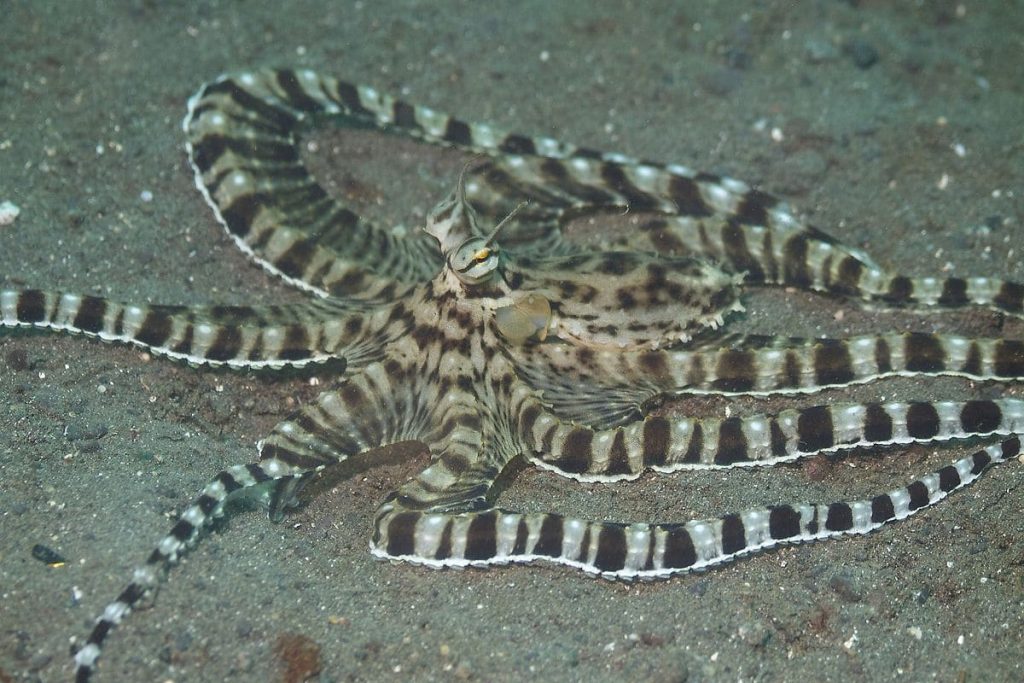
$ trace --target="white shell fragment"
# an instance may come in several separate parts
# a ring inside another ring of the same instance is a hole
[[[13,224],[21,212],[20,208],[11,201],[6,200],[0,203],[0,226],[7,226]]]

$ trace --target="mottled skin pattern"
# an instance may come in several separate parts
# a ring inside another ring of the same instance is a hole
[[[778,338],[723,333],[719,328],[737,311],[747,286],[784,286],[890,305],[938,310],[976,305],[1019,317],[1024,309],[1024,286],[992,278],[912,278],[886,272],[867,255],[798,220],[784,203],[739,181],[474,124],[315,73],[283,70],[222,77],[192,97],[184,126],[198,187],[237,245],[263,267],[316,297],[307,303],[289,306],[180,307],[125,304],[97,297],[32,289],[0,290],[0,326],[36,326],[124,342],[194,364],[240,368],[275,368],[335,360],[346,366],[342,383],[278,424],[259,446],[259,461],[227,468],[209,482],[101,616],[75,657],[78,681],[90,678],[108,634],[142,599],[153,594],[164,574],[223,511],[229,495],[247,488],[262,496],[274,521],[298,502],[297,493],[324,469],[359,453],[402,441],[419,440],[431,450],[431,465],[388,497],[378,510],[370,550],[379,557],[440,567],[550,561],[612,579],[654,579],[712,566],[765,548],[871,531],[922,509],[975,480],[990,465],[1018,456],[1024,425],[1024,401],[1010,399],[915,402],[827,403],[770,414],[703,418],[646,415],[645,402],[662,395],[811,393],[887,377],[950,374],[981,380],[1019,381],[1024,375],[1024,343],[1017,339],[984,339],[924,333],[891,333],[843,339]],[[858,447],[943,441],[981,436],[1000,437],[967,457],[871,498],[827,504],[780,504],[687,523],[625,524],[495,508],[491,487],[518,457],[576,480],[610,482],[637,478],[643,472],[770,465]],[[466,168],[451,195],[432,210],[422,233],[404,236],[369,223],[323,191],[300,159],[298,137],[306,123],[326,118],[482,154]],[[576,215],[625,209],[647,212],[652,217],[599,252],[583,250],[562,237],[562,225]]]

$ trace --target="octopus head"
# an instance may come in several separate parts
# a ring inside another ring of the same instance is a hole
[[[478,216],[466,197],[464,167],[456,187],[451,194],[429,213],[424,230],[438,241],[442,253],[445,257],[447,267],[464,285],[475,285],[487,282],[498,269],[500,263],[498,247],[495,243],[495,238],[502,227],[506,225],[525,204],[518,206],[485,236],[478,226]]]

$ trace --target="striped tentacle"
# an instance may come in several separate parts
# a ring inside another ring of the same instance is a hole
[[[787,205],[773,196],[734,179],[582,148],[550,139],[506,132],[485,124],[471,123],[358,86],[304,71],[265,71],[224,78],[207,85],[192,98],[184,125],[198,185],[239,245],[277,274],[315,291],[375,298],[393,298],[403,293],[402,283],[431,278],[440,264],[428,241],[417,238],[400,239],[365,222],[324,192],[305,168],[298,153],[296,135],[303,121],[315,115],[331,115],[431,142],[501,156],[486,163],[467,188],[470,200],[485,215],[501,215],[513,200],[531,199],[539,216],[550,217],[618,206],[666,214],[649,222],[625,241],[667,250],[699,253],[730,265],[750,282],[780,284],[846,295],[898,306],[949,307],[980,305],[1015,314],[1024,314],[1024,285],[990,278],[911,278],[884,272],[863,251],[847,246],[795,217]]]
[[[285,509],[296,504],[296,496],[307,475],[326,464],[331,464],[368,450],[410,439],[420,438],[423,412],[420,408],[422,397],[416,395],[415,387],[406,387],[395,381],[408,374],[394,360],[370,364],[347,380],[340,388],[321,393],[314,402],[278,424],[267,438],[259,443],[261,459],[273,458],[299,469],[299,474],[278,482],[269,500],[270,518],[279,522]]]
[[[441,392],[438,402],[443,404],[434,416],[435,425],[422,437],[432,455],[430,465],[401,487],[390,498],[400,507],[417,510],[452,511],[476,510],[488,507],[487,497],[494,483],[509,461],[517,455],[517,440],[501,422],[493,419],[493,411],[480,405],[480,398],[469,396],[469,401],[449,400],[450,393]]]
[[[1024,284],[984,277],[962,278],[909,277],[885,272],[863,251],[843,244],[824,232],[799,220],[782,200],[735,179],[695,172],[685,167],[637,161],[613,153],[591,154],[588,150],[566,149],[556,159],[517,154],[495,161],[477,184],[469,186],[471,201],[499,195],[523,197],[571,215],[587,210],[617,206],[663,214],[641,224],[638,234],[626,236],[625,242],[636,249],[653,247],[659,251],[695,253],[728,265],[735,272],[744,273],[748,284],[775,284],[838,294],[896,306],[955,308],[976,304],[1016,315],[1024,315]]]
[[[746,282],[790,285],[822,291],[834,291],[855,263],[863,270],[880,270],[864,251],[845,245],[795,217],[788,205],[775,197],[735,179],[695,171],[679,165],[636,161],[622,155],[605,153],[592,157],[587,150],[574,150],[572,158],[545,158],[517,155],[495,160],[480,175],[480,180],[467,186],[472,201],[495,203],[494,197],[524,198],[566,217],[595,210],[617,207],[660,214],[642,223],[636,233],[624,236],[620,242],[634,249],[698,255],[728,265],[733,272],[744,273]]]
[[[847,273],[830,287],[830,291],[856,297],[890,306],[901,307],[958,308],[974,305],[983,307],[1020,317],[1024,315],[1024,284],[990,277],[944,277],[911,277],[889,274],[874,268],[851,267]]]
[[[477,566],[544,561],[571,566],[605,578],[621,580],[656,579],[715,566],[746,555],[780,545],[800,543],[874,531],[887,522],[904,519],[976,480],[987,467],[1021,454],[1021,441],[1016,435],[912,481],[909,485],[867,499],[826,504],[776,505],[683,524],[662,524],[595,522],[541,513],[524,514],[498,509],[452,515],[403,509],[392,505],[383,506],[377,518],[372,549],[376,556],[431,566]]]
[[[763,226],[775,223],[793,233],[804,229],[783,202],[736,179],[698,172],[681,165],[638,160],[618,153],[601,152],[547,139],[515,136],[519,139],[515,149],[490,160],[470,174],[475,181],[467,182],[467,193],[471,200],[489,205],[496,204],[504,197],[528,198],[539,204],[542,210],[575,213],[592,209],[627,208],[632,211],[657,213],[666,217],[715,218],[741,225]],[[719,248],[708,256],[717,257],[724,253],[724,243],[714,243],[715,237],[706,234],[702,240],[687,240],[686,249]]]
[[[783,285],[855,298],[888,306],[949,309],[970,306],[980,306],[1020,316],[1024,314],[1024,284],[987,277],[912,277],[888,272],[874,263],[863,251],[843,245],[827,234],[794,218],[783,205],[769,206],[775,198],[752,189],[751,195],[757,197],[750,204],[764,203],[769,207],[756,210],[740,207],[741,215],[727,216],[725,222],[709,226],[708,222],[687,217],[657,217],[640,226],[653,245],[661,249],[677,250],[698,245],[702,252],[744,274],[746,283]]]
[[[1016,339],[976,338],[926,333],[896,333],[858,336],[847,339],[806,339],[749,335],[730,338],[699,349],[620,352],[561,344],[539,344],[512,350],[525,377],[544,394],[560,414],[578,400],[590,398],[579,394],[579,381],[586,377],[643,377],[642,383],[633,384],[633,397],[642,400],[656,393],[676,392],[690,394],[737,393],[763,395],[786,393],[812,393],[824,388],[868,382],[888,376],[952,375],[981,380],[1007,380],[1024,378],[1024,341]]]
[[[432,277],[442,265],[432,244],[416,235],[399,239],[367,222],[325,192],[305,168],[296,142],[304,124],[312,118],[332,117],[359,126],[371,125],[387,132],[479,153],[498,154],[528,152],[562,157],[587,151],[543,136],[530,137],[504,131],[487,124],[467,122],[423,106],[408,103],[366,86],[356,85],[304,70],[265,70],[221,78],[205,86],[192,98],[183,124],[198,186],[239,246],[272,271],[297,284],[324,293],[383,297],[400,295],[400,287],[387,278],[416,282]],[[505,192],[487,197],[482,192],[473,202],[483,214],[501,218],[516,201]],[[559,241],[550,226],[542,231],[544,243],[557,247]],[[549,201],[537,201],[532,210],[550,215]]]
[[[495,406],[505,402],[505,390],[501,387],[514,385],[516,381],[511,371],[500,358],[492,358],[488,365],[490,381],[472,383],[467,375],[461,375],[433,390],[425,401],[434,407],[422,440],[432,454],[431,464],[389,498],[398,506],[406,509],[444,511],[449,512],[488,508],[487,496],[500,473],[518,452],[518,440],[512,432],[509,421],[499,418]],[[463,372],[474,361],[466,358]],[[504,394],[500,400],[495,393]]]
[[[362,307],[332,299],[282,306],[221,306],[199,307],[129,304],[90,295],[32,289],[0,290],[0,326],[45,328],[97,337],[105,341],[132,343],[157,354],[197,364],[246,368],[297,366],[334,359],[344,359],[351,364],[363,364],[373,357],[380,345],[404,332],[402,321],[390,318],[386,310]]]
[[[130,582],[97,619],[84,645],[75,655],[76,681],[82,683],[89,680],[107,636],[140,602],[153,595],[169,569],[176,563],[180,555],[196,543],[201,533],[209,528],[214,519],[222,515],[225,503],[231,494],[275,481],[285,477],[297,476],[301,471],[273,457],[257,463],[233,466],[217,474],[186,509],[166,536],[161,540],[143,565],[136,568]]]
[[[167,536],[162,539],[143,565],[135,570],[131,582],[97,619],[85,644],[76,655],[76,680],[81,683],[89,679],[107,636],[138,603],[153,593],[183,552],[191,548],[216,517],[222,516],[227,497],[244,490],[258,490],[268,505],[270,518],[279,522],[285,509],[296,505],[296,496],[314,474],[353,455],[381,446],[417,437],[409,417],[393,403],[382,399],[381,389],[390,388],[390,378],[395,371],[375,362],[352,377],[339,389],[322,393],[317,400],[277,425],[268,438],[259,444],[260,459],[257,463],[233,466],[217,474],[181,515]]]
[[[500,359],[492,359],[492,382],[479,383],[472,391],[463,381],[439,391],[433,428],[423,437],[432,454],[432,463],[388,498],[377,510],[377,530],[371,543],[371,551],[378,557],[405,559],[430,545],[430,553],[423,558],[426,563],[444,564],[443,560],[461,551],[450,546],[464,541],[466,536],[446,525],[447,520],[468,519],[464,514],[491,508],[488,496],[497,478],[511,459],[518,454],[519,445],[508,418],[499,417],[493,407],[497,393],[508,400],[510,386],[516,386],[515,397],[518,402],[534,393],[516,380],[510,369],[503,366]],[[412,535],[395,534],[389,541],[387,533],[381,534],[382,525],[386,529],[396,517],[401,520],[425,520],[415,542]]]
[[[634,478],[647,469],[663,472],[692,469],[772,465],[819,453],[846,450],[864,446],[931,442],[985,435],[1024,433],[1024,400],[1008,399],[990,400],[820,405],[801,409],[786,409],[774,415],[720,418],[648,417],[614,429],[598,430],[561,420],[536,400],[523,400],[519,415],[520,435],[527,453],[540,466],[583,481],[614,481]]]
[[[334,116],[355,125],[393,126],[404,105],[365,87],[352,85],[306,71],[268,70],[222,78],[203,87],[190,101],[184,126],[197,185],[238,245],[271,271],[297,285],[317,292],[371,299],[393,299],[405,293],[411,283],[424,281],[436,274],[441,264],[435,248],[420,234],[402,238],[368,223],[325,192],[305,167],[299,152],[298,135],[304,123],[314,116]],[[395,130],[408,133],[401,125]]]
[[[480,457],[494,447],[493,435],[488,436],[480,429],[479,416],[467,411],[459,411],[459,414],[450,414],[443,424],[443,429],[450,432],[446,439],[428,444],[433,461],[413,479],[405,484],[390,498],[403,508],[422,510],[472,510],[487,507],[486,496],[508,458],[496,458]]]

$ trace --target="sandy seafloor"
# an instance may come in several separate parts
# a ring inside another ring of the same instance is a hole
[[[194,188],[178,129],[186,98],[220,72],[275,65],[311,67],[473,119],[735,176],[790,199],[811,221],[905,273],[1023,277],[1024,126],[1024,2],[843,1],[566,3],[385,2],[202,2],[190,3],[8,0],[0,4],[0,194],[22,208],[16,223],[0,228],[0,285],[62,288],[131,300],[176,303],[297,301],[302,297],[248,262],[227,238]],[[172,575],[152,608],[136,613],[110,637],[100,668],[100,681],[292,681],[279,642],[319,646],[322,681],[569,680],[734,681],[1016,681],[1024,679],[1024,467],[1010,462],[943,504],[868,537],[776,550],[713,571],[652,584],[620,585],[550,566],[447,572],[378,562],[366,550],[373,511],[381,497],[426,464],[426,455],[411,448],[412,458],[391,457],[328,486],[283,524],[273,526],[259,510],[242,511],[202,543]],[[219,469],[254,457],[253,445],[282,416],[338,378],[321,369],[278,376],[202,371],[80,338],[4,333],[0,349],[0,681],[58,681],[70,678],[69,650],[184,506]],[[947,462],[968,449],[916,447],[767,470],[655,476],[616,486],[582,485],[527,468],[501,497],[502,506],[620,520],[681,521],[774,502],[827,501],[876,494]],[[907,329],[1022,336],[1024,324],[981,311],[928,317],[863,311],[854,303],[778,291],[754,293],[733,328],[807,336]],[[330,158],[343,187],[358,188],[367,212],[414,227],[454,182],[453,166],[427,149],[367,139]],[[828,392],[826,401],[1016,395],[1019,386],[925,379]],[[670,404],[672,410],[770,410],[799,402],[736,400]],[[42,543],[66,557],[67,566],[52,569],[30,555]]]

